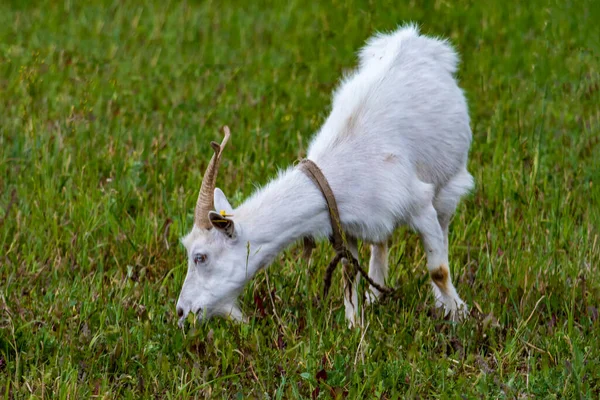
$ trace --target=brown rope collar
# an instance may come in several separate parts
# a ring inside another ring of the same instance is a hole
[[[338,207],[332,190],[327,180],[319,167],[312,161],[308,159],[304,159],[299,163],[298,168],[307,175],[320,190],[325,198],[328,207],[332,229],[332,235],[330,239],[336,253],[336,255],[329,265],[326,271],[324,293],[326,298],[331,282],[331,278],[332,274],[340,260],[344,258],[351,262],[372,287],[374,287],[381,292],[386,294],[391,293],[391,289],[375,283],[368,275],[366,271],[361,267],[358,261],[347,248],[344,233],[341,227],[341,222]],[[305,249],[304,254],[309,257],[314,247],[314,242],[312,238],[304,238]]]
[[[299,169],[306,174],[321,191],[326,201],[328,207],[332,229],[331,242],[337,254],[345,249],[343,233],[341,228],[341,224],[339,216],[339,212],[333,192],[320,168],[312,161],[308,159],[303,159],[299,165]]]

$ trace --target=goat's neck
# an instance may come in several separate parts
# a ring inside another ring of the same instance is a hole
[[[274,257],[292,243],[305,236],[322,237],[331,234],[330,218],[327,209],[325,200],[321,192],[305,174],[297,169],[288,169],[277,178],[261,189],[240,206],[235,212],[235,216],[241,225],[244,232],[243,236],[250,242],[250,254],[257,254],[259,259],[257,268],[264,266],[272,261]]]

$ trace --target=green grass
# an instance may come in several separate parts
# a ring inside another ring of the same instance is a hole
[[[196,397],[347,398],[598,398],[600,394],[600,67],[600,7],[593,1],[460,1],[388,2],[356,1],[314,2],[152,1],[29,1],[13,0],[0,3],[0,398],[42,397],[73,398]],[[398,297],[365,310],[365,329],[346,329],[338,270],[328,300],[320,298],[324,270],[333,250],[321,244],[310,267],[301,261],[298,247],[291,248],[247,287],[239,300],[251,320],[246,326],[217,318],[182,331],[176,326],[175,304],[185,273],[185,252],[177,240],[191,228],[196,195],[210,152],[209,141],[221,138],[219,128],[227,123],[234,133],[217,183],[237,204],[282,168],[304,155],[310,138],[328,114],[331,92],[344,71],[355,66],[355,52],[375,30],[389,30],[408,19],[422,24],[422,32],[449,37],[463,56],[459,78],[469,100],[474,136],[469,168],[477,182],[477,190],[461,204],[451,227],[451,266],[458,291],[474,311],[471,318],[458,326],[442,320],[434,310],[422,249],[416,234],[400,229],[391,248],[391,285],[401,288]]]

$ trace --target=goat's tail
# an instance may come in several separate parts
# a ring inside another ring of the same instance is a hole
[[[446,70],[452,74],[456,72],[459,58],[456,52],[452,46],[446,39],[436,38],[420,35],[418,25],[411,23],[399,27],[396,31],[388,33],[378,33],[367,40],[366,45],[359,51],[359,62],[360,68],[364,68],[372,62],[383,63],[390,63],[405,52],[410,53],[410,57],[416,54],[425,57],[433,59]]]

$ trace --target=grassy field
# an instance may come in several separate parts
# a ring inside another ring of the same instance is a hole
[[[0,3],[0,398],[134,398],[138,397],[293,398],[598,398],[600,394],[600,26],[600,8],[595,1],[421,1],[350,1],[318,2],[148,1],[34,1],[8,0]],[[321,299],[323,272],[333,250],[321,243],[310,267],[301,260],[298,245],[288,250],[266,271],[260,272],[240,297],[243,310],[252,318],[246,326],[218,318],[178,330],[174,306],[185,274],[185,252],[178,239],[191,228],[196,194],[210,154],[209,140],[220,140],[219,127],[228,123],[233,133],[217,183],[237,204],[290,163],[305,155],[308,142],[328,114],[331,93],[343,72],[355,66],[355,52],[374,31],[392,29],[408,19],[420,23],[423,32],[450,38],[463,57],[458,78],[469,100],[474,138],[469,167],[477,182],[477,190],[462,203],[452,225],[450,262],[458,291],[472,309],[471,318],[461,325],[447,322],[434,312],[423,251],[415,233],[399,230],[391,247],[391,285],[400,287],[397,297],[364,310],[365,329],[346,329],[338,270],[329,298]]]

